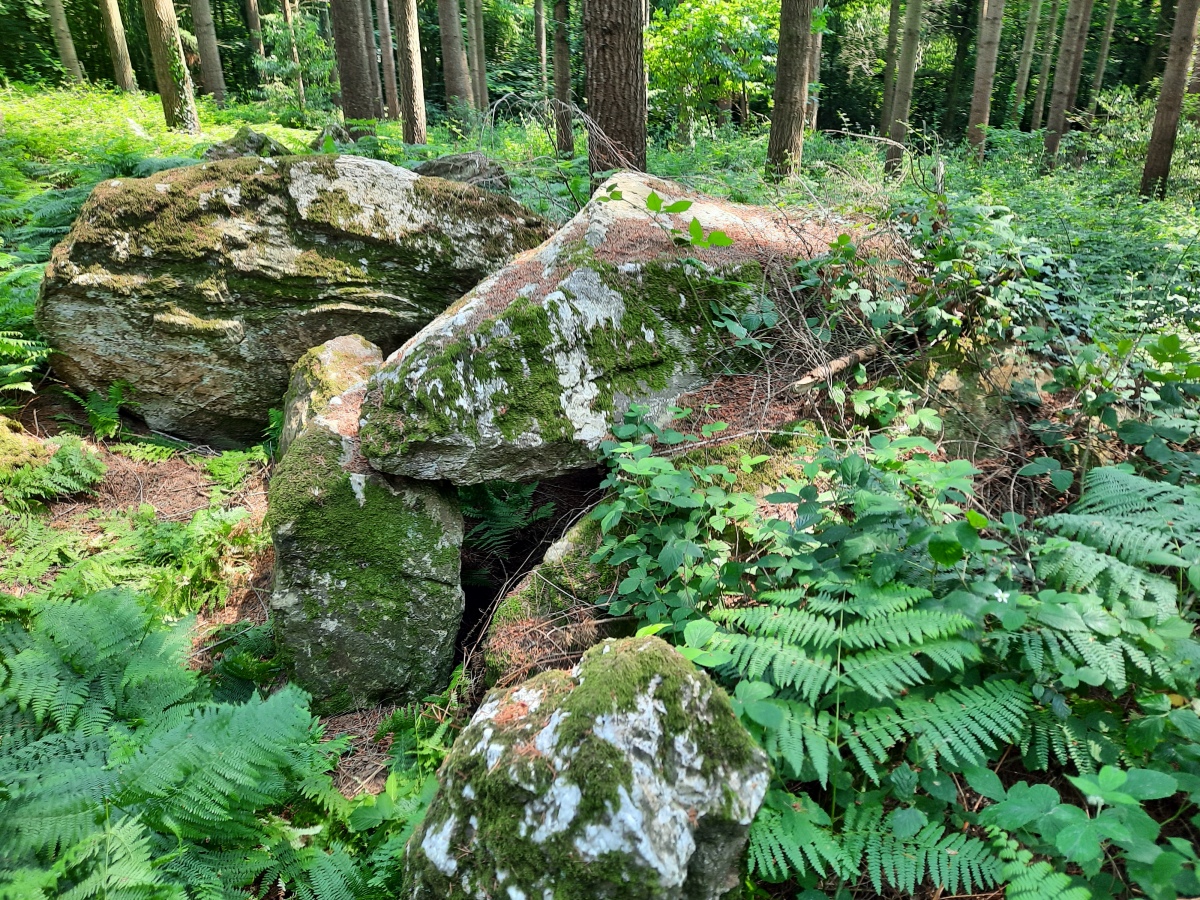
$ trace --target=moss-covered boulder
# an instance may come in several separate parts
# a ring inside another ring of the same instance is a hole
[[[232,138],[212,144],[204,153],[204,160],[213,161],[242,157],[276,157],[292,155],[292,152],[278,141],[247,126],[242,126]]]
[[[482,897],[569,900],[718,900],[736,890],[748,828],[767,790],[767,761],[737,720],[723,691],[659,638],[640,638],[606,642],[590,649],[574,672],[548,671],[516,688],[493,691],[458,738],[439,773],[439,789],[423,822],[408,844],[404,897],[414,900],[464,900]]]
[[[276,638],[292,679],[314,695],[317,710],[329,714],[386,700],[413,701],[441,689],[451,673],[464,602],[460,581],[460,551],[464,527],[455,497],[437,486],[372,472],[358,451],[357,422],[365,384],[361,383],[326,403],[293,441],[273,473],[268,494],[268,520],[275,551],[275,581],[271,602]]]
[[[340,395],[357,385],[362,385],[383,362],[381,349],[358,334],[338,337],[308,351],[295,363],[283,402],[283,428],[279,439],[278,452],[281,457],[313,418],[342,403]]]
[[[79,390],[105,389],[118,379],[131,383],[138,409],[152,427],[222,446],[257,441],[287,384],[290,367],[305,351],[339,335],[358,333],[389,353],[515,253],[538,244],[549,232],[542,221],[512,200],[473,187],[417,175],[381,161],[349,156],[316,155],[275,158],[236,158],[170,170],[144,179],[112,179],[98,185],[48,267],[37,312],[38,326],[55,351],[52,363],[60,376]]]
[[[523,254],[474,289],[395,353],[374,379],[362,433],[364,452],[377,469],[419,478],[444,479],[461,484],[495,480],[530,481],[593,465],[597,446],[632,402],[661,415],[684,393],[705,384],[720,365],[718,351],[730,343],[729,333],[714,324],[714,307],[740,311],[760,298],[764,276],[774,267],[821,250],[838,234],[838,226],[791,222],[778,211],[716,201],[651,176],[626,173],[613,177],[576,217],[540,247]],[[731,245],[698,247],[680,240],[694,217],[706,230],[721,229]],[[653,191],[668,205],[684,199],[692,204],[683,214],[650,213],[646,200]]]
[[[465,153],[448,155],[424,161],[413,167],[414,171],[421,175],[441,178],[464,183],[498,192],[507,193],[510,188],[510,181],[504,167],[477,150]]]

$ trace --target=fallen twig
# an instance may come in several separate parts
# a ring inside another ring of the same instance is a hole
[[[860,348],[820,366],[812,370],[790,385],[788,390],[795,394],[804,394],[818,384],[826,383],[834,376],[850,367],[864,362],[876,356],[880,350],[879,344]]]

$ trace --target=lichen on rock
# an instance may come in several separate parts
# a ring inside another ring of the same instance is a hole
[[[588,652],[573,672],[548,671],[518,687],[491,692],[459,738],[439,773],[439,790],[408,847],[404,896],[416,900],[462,900],[486,897],[567,900],[716,900],[736,889],[749,826],[765,794],[769,775],[765,757],[739,723],[724,692],[664,642],[650,637],[601,643]]]
[[[293,368],[288,388],[283,400],[283,424],[277,451],[281,457],[313,418],[342,403],[339,395],[364,382],[382,363],[383,357],[379,348],[359,335],[338,336],[308,351],[299,359]]]

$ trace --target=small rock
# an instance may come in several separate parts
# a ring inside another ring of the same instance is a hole
[[[305,353],[293,368],[290,383],[283,402],[283,427],[278,446],[277,454],[280,458],[313,417],[326,413],[331,402],[337,404],[342,402],[339,395],[364,382],[382,364],[383,358],[380,348],[358,335],[350,335],[335,338]]]
[[[506,193],[510,190],[510,182],[504,167],[477,151],[467,153],[453,154],[421,162],[412,169],[421,175],[442,178],[467,184],[497,192]]]
[[[329,124],[323,128],[309,145],[310,149],[318,153],[330,152],[327,146],[327,139],[332,139],[336,150],[336,145],[349,145],[354,141],[344,127],[336,124]]]
[[[279,142],[268,136],[255,131],[248,126],[242,126],[232,138],[212,145],[205,152],[203,158],[208,161],[215,161],[243,157],[278,157],[292,155],[291,151]]]
[[[439,772],[439,788],[423,822],[408,844],[404,896],[413,900],[473,900],[480,897],[570,900],[717,900],[737,888],[749,828],[769,784],[767,760],[738,721],[723,690],[657,637],[606,642],[591,649],[573,672],[548,671],[516,688],[493,691],[461,734]]]

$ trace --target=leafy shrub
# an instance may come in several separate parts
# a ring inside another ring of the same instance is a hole
[[[51,453],[47,460],[36,460],[10,468],[0,469],[0,508],[11,512],[24,513],[40,508],[45,501],[89,491],[105,474],[107,468],[98,453],[86,447],[76,436],[61,436],[44,442]]]

